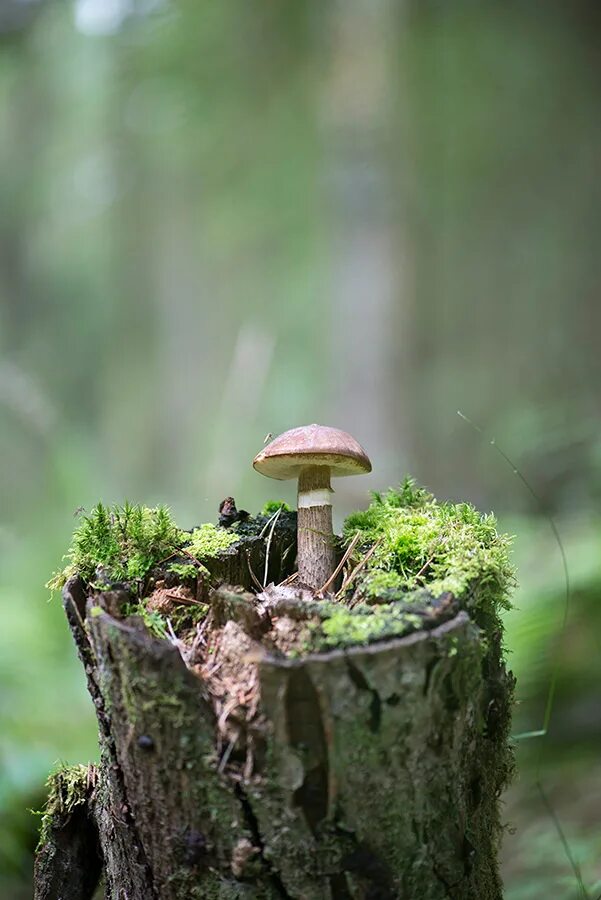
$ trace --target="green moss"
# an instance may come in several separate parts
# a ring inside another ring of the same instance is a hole
[[[173,573],[183,580],[192,579],[196,578],[200,571],[208,576],[208,572],[204,566],[196,566],[192,564],[179,564],[175,563],[168,566],[168,571]]]
[[[193,606],[188,606],[182,605],[178,607],[169,615],[169,619],[176,634],[180,634],[183,629],[190,627],[204,620],[209,610],[209,604],[199,603]]]
[[[184,546],[187,552],[200,561],[213,558],[239,540],[239,535],[223,528],[210,523],[206,523],[195,529],[192,533],[191,540]]]
[[[48,788],[48,797],[43,810],[33,812],[41,817],[39,840],[38,846],[45,844],[49,838],[53,824],[57,819],[63,819],[71,815],[77,807],[86,803],[90,781],[90,767],[85,765],[61,765],[58,769],[49,775],[46,784]]]
[[[319,644],[323,649],[369,643],[380,640],[401,636],[419,627],[422,621],[420,616],[409,611],[400,604],[388,604],[377,607],[356,607],[353,611],[341,605],[330,617],[323,620],[319,626]]]
[[[185,543],[188,536],[175,525],[167,508],[163,506],[152,508],[126,503],[122,506],[105,507],[101,502],[87,516],[83,517],[74,533],[71,547],[65,557],[69,562],[62,571],[54,573],[47,586],[52,590],[60,589],[71,575],[77,574],[90,583],[96,576],[97,568],[102,568],[102,583],[142,580],[153,566]]]
[[[373,569],[367,573],[363,580],[362,585],[363,591],[367,600],[375,600],[398,599],[399,595],[403,594],[405,590],[405,586],[404,579],[397,572],[390,570]]]
[[[122,613],[126,616],[139,616],[143,621],[148,630],[157,638],[167,638],[168,634],[167,621],[165,617],[157,611],[148,609],[143,601],[135,603],[127,603]]]
[[[344,525],[344,542],[348,545],[359,534],[353,559],[356,565],[374,548],[363,570],[347,590],[346,600],[351,604],[336,602],[322,603],[318,621],[311,622],[307,651],[363,644],[401,636],[420,628],[433,627],[445,614],[443,595],[451,592],[461,606],[473,612],[475,620],[483,632],[481,639],[484,643],[488,635],[502,633],[499,611],[509,605],[508,594],[513,582],[513,570],[508,560],[509,537],[498,534],[494,517],[481,514],[469,504],[439,503],[425,490],[408,479],[396,490],[374,495],[369,507],[348,517]]]
[[[281,500],[277,501],[271,500],[265,503],[261,511],[261,515],[269,517],[274,514],[280,509],[286,512],[291,512],[291,508],[286,502]]]
[[[481,514],[468,503],[437,502],[433,496],[408,478],[398,490],[390,490],[385,494],[374,494],[368,510],[352,513],[344,523],[344,538],[347,545],[359,531],[358,553],[363,554],[377,542],[377,547],[365,568],[358,586],[366,598],[376,598],[382,589],[385,596],[426,586],[434,596],[447,591],[465,599],[467,607],[474,601],[489,612],[509,607],[508,594],[514,582],[514,573],[508,557],[510,538],[497,532],[495,516]]]

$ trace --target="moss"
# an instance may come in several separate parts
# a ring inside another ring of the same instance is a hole
[[[387,604],[376,608],[366,607],[358,607],[352,610],[341,605],[330,617],[323,620],[319,627],[320,638],[319,642],[322,648],[349,646],[359,644],[365,644],[384,639],[400,636],[418,628],[422,621],[420,616],[409,611],[399,604]]]
[[[148,630],[157,638],[167,638],[168,634],[167,620],[162,614],[155,610],[149,610],[143,601],[135,603],[127,603],[122,613],[126,616],[139,616]]]
[[[44,810],[33,812],[41,817],[41,821],[38,846],[40,847],[48,841],[54,823],[71,815],[76,808],[86,803],[91,778],[94,766],[78,765],[69,766],[61,764],[59,768],[50,774],[47,780],[48,794]]]
[[[480,514],[471,504],[437,503],[431,494],[408,479],[396,489],[374,494],[368,509],[351,514],[344,523],[343,540],[347,545],[359,534],[352,561],[359,562],[373,548],[372,555],[343,598],[333,602],[320,601],[305,650],[366,643],[400,635],[421,626],[429,627],[428,619],[441,596],[449,591],[488,634],[500,626],[498,612],[508,605],[508,592],[513,582],[513,571],[508,560],[509,538],[498,534],[494,517]],[[227,529],[207,523],[186,534],[177,527],[164,507],[153,509],[127,504],[106,509],[100,503],[76,528],[66,567],[53,584],[57,587],[73,571],[94,584],[142,580],[149,574],[191,582],[200,574],[209,582],[232,578],[227,562],[229,548],[253,538],[264,537],[269,518],[281,509],[277,527],[290,537],[289,551],[294,549],[296,517],[283,502],[270,501],[260,515]],[[153,635],[163,638],[169,633],[165,613],[146,609],[143,601],[129,604],[125,614],[139,615]],[[168,616],[177,634],[206,616],[206,607],[181,607]],[[225,557],[223,571],[213,571],[221,556]],[[419,590],[428,594],[416,598]]]
[[[179,635],[183,630],[192,626],[204,620],[209,610],[209,605],[204,603],[198,603],[197,605],[191,606],[180,606],[168,617],[176,634]]]
[[[495,516],[481,514],[468,503],[437,502],[433,496],[408,478],[397,490],[390,489],[386,494],[374,494],[368,510],[352,513],[344,522],[344,539],[347,544],[359,533],[358,552],[363,555],[377,543],[376,547],[356,587],[367,598],[377,597],[382,589],[384,596],[425,586],[435,595],[448,591],[465,599],[467,608],[475,601],[490,613],[509,606],[508,593],[514,582],[514,573],[508,557],[510,538],[497,532]]]
[[[285,501],[279,500],[280,501],[270,500],[265,503],[261,511],[261,515],[268,517],[275,514],[280,509],[286,512],[291,512],[291,508]]]
[[[491,856],[496,842],[497,763],[503,764],[504,745],[488,746],[482,733],[480,714],[489,702],[481,677],[481,649],[477,629],[470,626],[455,636],[456,658],[449,659],[446,654],[448,635],[424,647],[423,655],[405,658],[402,679],[383,675],[384,669],[359,666],[359,671],[365,673],[365,683],[355,677],[354,681],[359,690],[348,705],[341,704],[335,715],[329,760],[337,786],[342,822],[358,841],[365,841],[377,858],[387,861],[396,883],[384,896],[413,897],[448,897],[438,881],[430,882],[429,859],[435,858],[442,872],[456,876],[447,880],[458,885],[455,896],[500,898],[500,893],[487,887],[496,876]],[[474,888],[467,890],[468,877],[452,839],[437,840],[454,814],[467,822],[479,855],[474,854]],[[483,777],[489,778],[488,793],[477,794]],[[373,731],[374,696],[378,712],[376,738]],[[477,785],[473,792],[467,785]]]
[[[100,502],[88,516],[84,516],[74,533],[71,546],[65,557],[69,564],[61,571],[55,572],[47,585],[52,590],[60,589],[69,577],[78,574],[86,581],[91,582],[96,578],[107,584],[122,581],[139,581],[145,578],[151,568],[183,544],[189,536],[175,525],[167,508],[163,506],[151,508],[126,502],[123,506],[106,507]]]
[[[195,579],[199,571],[208,576],[208,572],[204,566],[196,566],[192,564],[179,564],[175,563],[168,566],[168,571],[178,576],[182,580]]]
[[[362,582],[363,592],[367,600],[376,601],[398,599],[399,595],[402,595],[405,589],[404,580],[397,572],[390,570],[384,570],[374,569],[367,573]]]
[[[322,602],[319,617],[309,627],[310,637],[303,651],[308,652],[368,643],[401,636],[420,628],[430,628],[457,612],[462,607],[473,613],[476,622],[485,632],[480,640],[502,631],[499,612],[509,605],[508,595],[514,576],[508,557],[510,539],[497,533],[494,516],[481,514],[469,504],[440,503],[408,478],[398,489],[374,495],[368,509],[350,514],[344,524],[344,541],[347,545],[359,534],[353,560],[356,565],[374,548],[371,556],[340,602]]]
[[[185,546],[186,551],[201,562],[215,557],[239,540],[239,535],[224,528],[214,525],[210,523],[206,523],[195,529],[192,533],[191,539]]]

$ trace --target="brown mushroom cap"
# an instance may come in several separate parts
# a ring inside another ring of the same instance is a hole
[[[346,432],[332,427],[313,424],[292,429],[278,436],[254,458],[253,467],[263,475],[280,480],[297,478],[301,469],[310,466],[330,466],[332,477],[337,477],[369,473],[371,469],[371,463],[365,451],[355,439]]]

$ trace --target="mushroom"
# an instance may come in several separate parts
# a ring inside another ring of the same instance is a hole
[[[298,565],[299,581],[314,590],[320,589],[333,574],[336,562],[333,535],[330,478],[367,473],[371,472],[371,463],[364,450],[352,436],[336,428],[314,424],[289,430],[277,437],[257,454],[253,462],[254,469],[265,476],[281,480],[298,479]]]

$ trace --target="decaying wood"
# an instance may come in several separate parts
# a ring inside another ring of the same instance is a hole
[[[81,582],[72,578],[64,592],[65,608],[98,717],[101,758],[97,781],[77,821],[57,822],[37,857],[36,900],[89,899],[102,864],[107,900],[171,900],[225,898],[294,898],[305,900],[374,900],[378,898],[500,900],[502,893],[495,859],[499,834],[498,795],[507,778],[506,723],[511,681],[502,664],[498,640],[483,644],[481,633],[466,611],[447,603],[443,617],[424,619],[425,627],[406,636],[367,645],[287,658],[276,645],[313,613],[316,601],[293,585],[254,596],[239,588],[219,591],[212,597],[212,637],[201,631],[184,656],[173,642],[153,638],[138,621],[115,616],[116,597],[109,593],[88,598]],[[251,586],[241,550],[222,563],[232,581]],[[272,541],[281,560],[270,563],[284,575],[281,558],[283,542]]]
[[[59,897],[63,900],[87,900],[93,896],[102,871],[102,859],[100,851],[98,831],[89,801],[80,805],[77,809],[65,816],[58,816],[53,822],[45,841],[37,854],[35,878],[36,882],[36,899],[41,900],[52,900]]]

